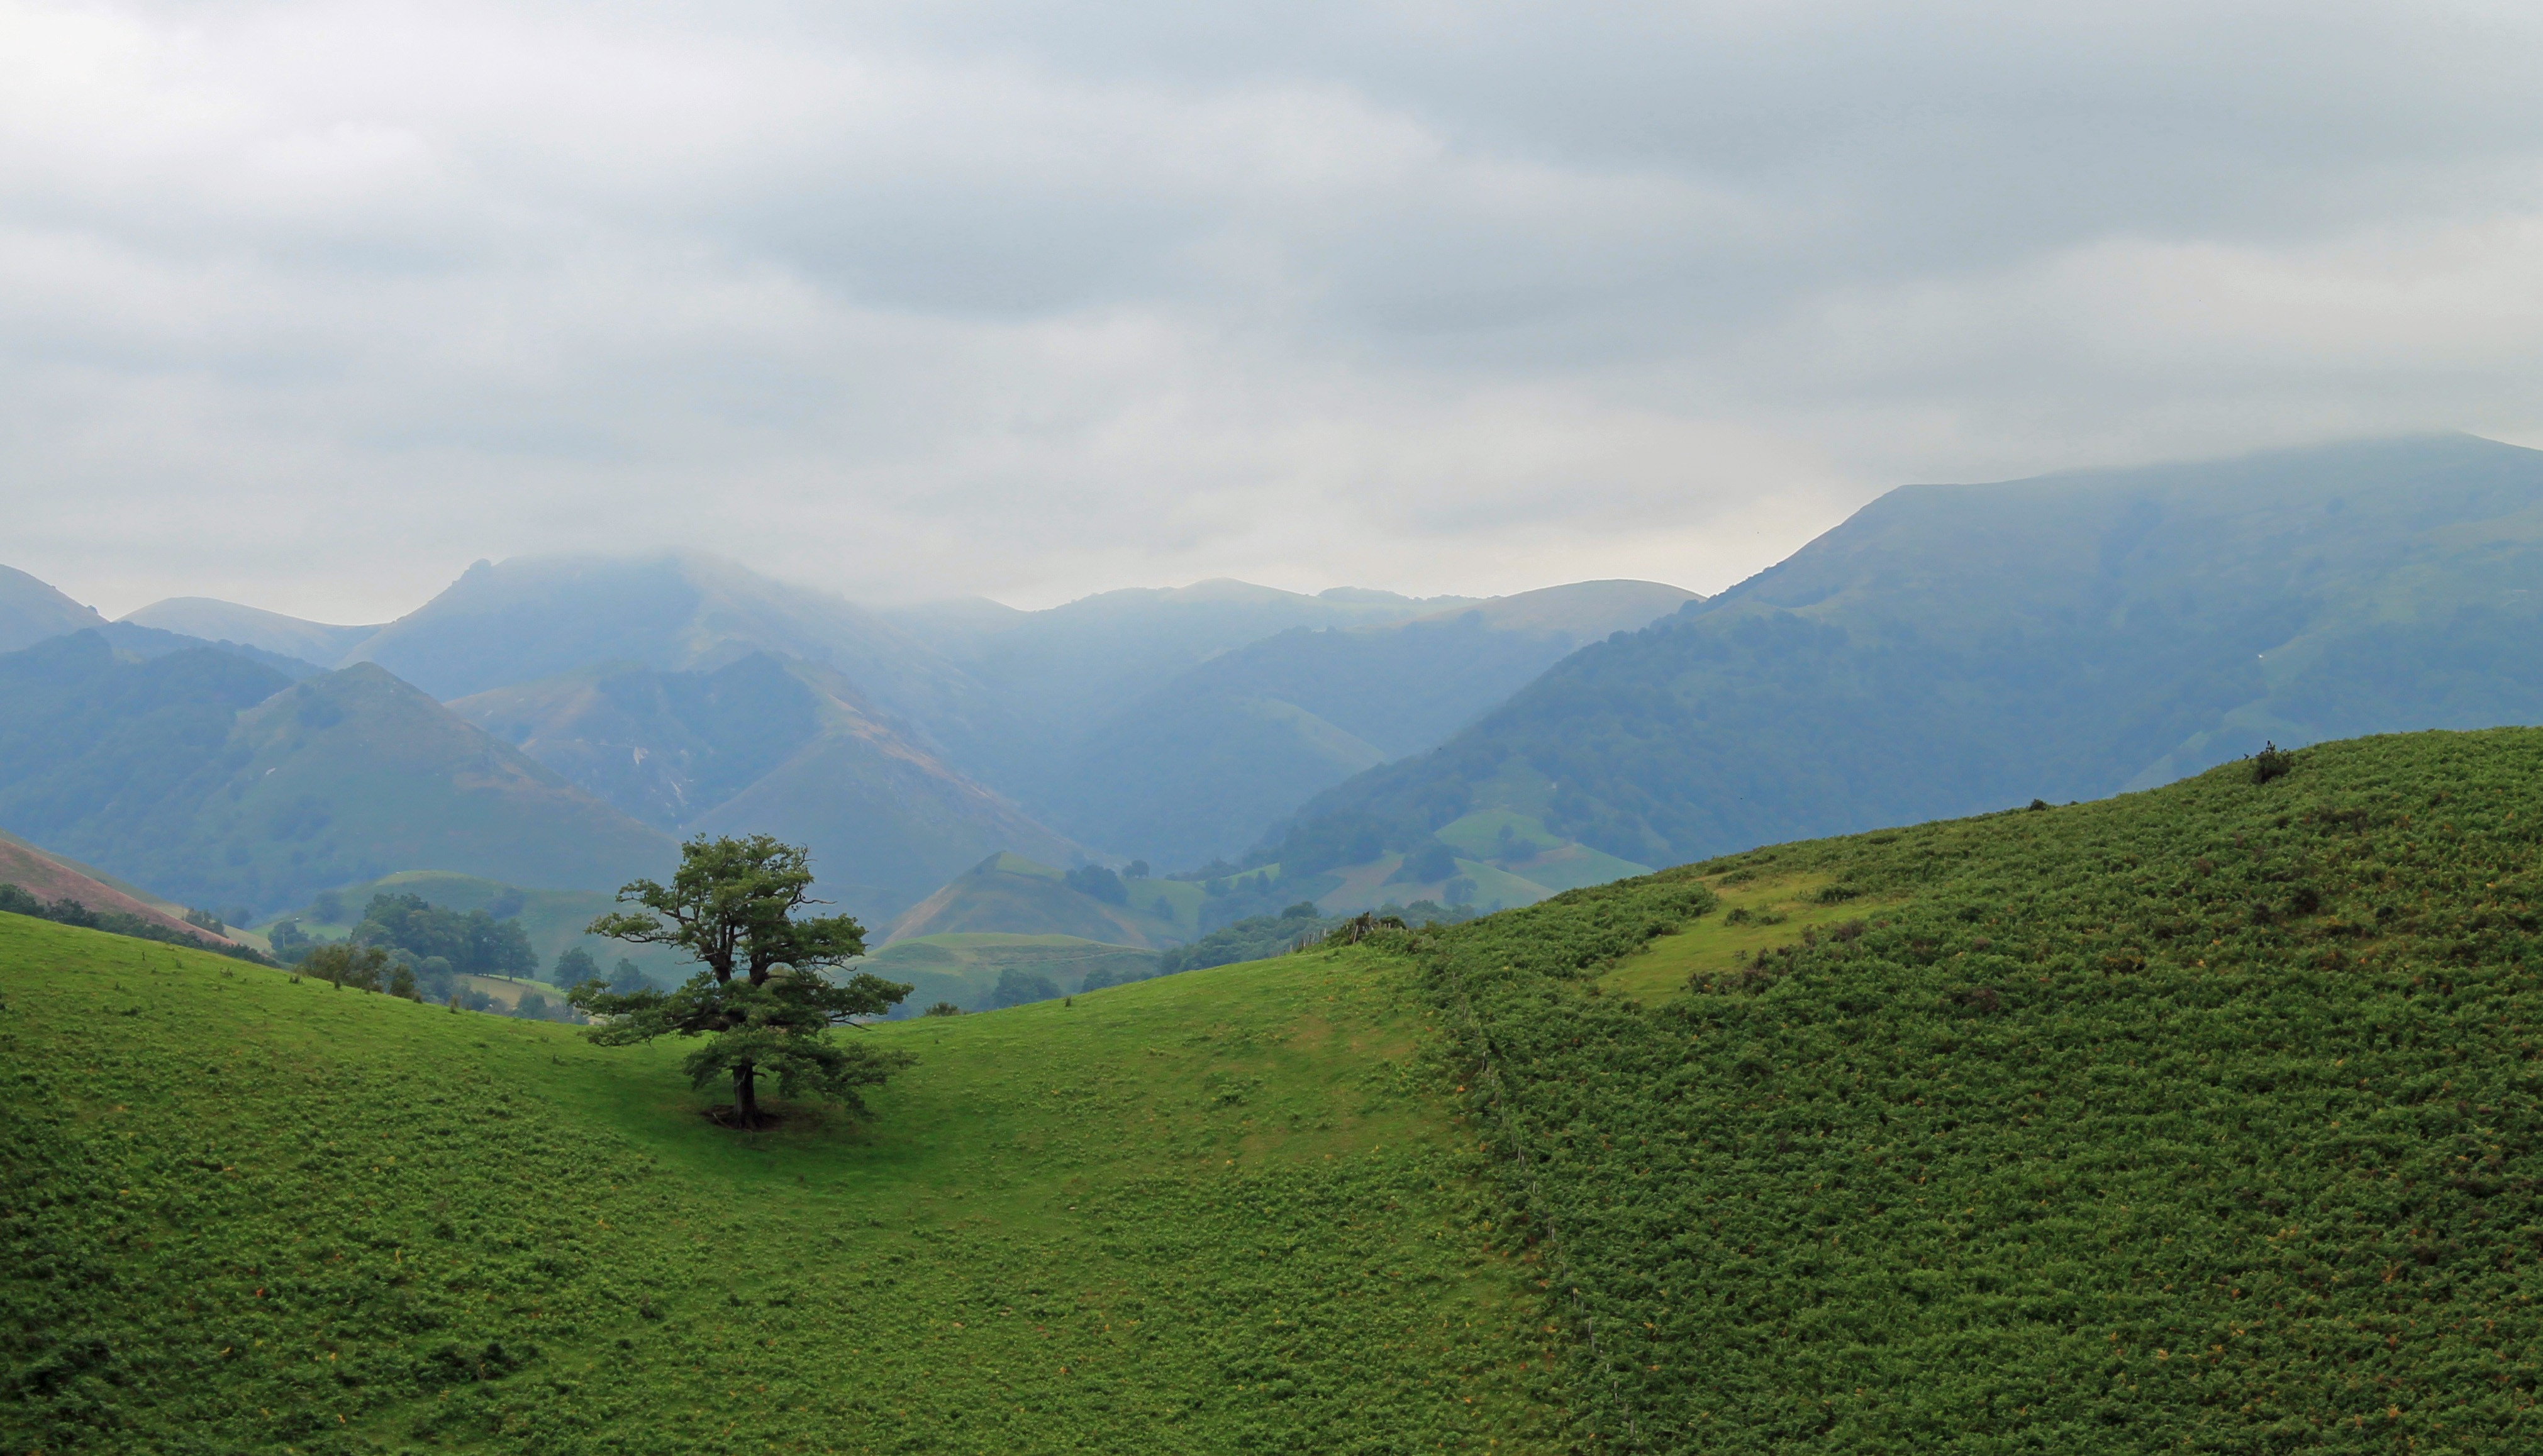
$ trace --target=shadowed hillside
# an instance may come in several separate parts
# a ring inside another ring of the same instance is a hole
[[[2256,748],[2387,729],[2543,722],[2543,454],[2461,435],[2273,453],[2242,460],[2062,476],[2004,485],[1912,487],[1890,493],[1775,569],[1624,640],[1584,648],[1437,751],[1377,769],[1317,799],[1259,851],[1264,860],[1318,868],[1365,837],[1400,851],[1472,812],[1508,807],[1535,814],[1551,835],[1644,864],[1666,864],[1767,841],[2157,784]],[[1501,785],[1543,790],[1541,810],[1505,802]]]

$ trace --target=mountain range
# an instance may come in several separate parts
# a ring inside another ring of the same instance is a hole
[[[1775,567],[1710,599],[1657,583],[1590,581],[1490,600],[1339,589],[1311,595],[1230,581],[1106,593],[1037,612],[975,599],[875,609],[694,555],[482,562],[418,610],[383,626],[330,626],[196,597],[159,602],[114,624],[23,573],[1,576],[0,724],[0,826],[192,903],[291,910],[316,889],[412,870],[592,892],[668,863],[678,835],[765,830],[811,847],[823,896],[905,939],[944,934],[1060,934],[1144,949],[1311,899],[1329,913],[1423,899],[1492,908],[1760,842],[2152,786],[2258,748],[2387,729],[2543,721],[2534,632],[2543,609],[2543,454],[2464,435],[2345,444],[2224,461],[1892,491]],[[1157,900],[1153,924],[1120,924],[1067,899],[1034,922],[996,865],[1192,872],[1126,881]]]
[[[2274,452],[2231,461],[2071,474],[1998,485],[1910,487],[1888,493],[1777,567],[1639,632],[1575,652],[1439,748],[1374,769],[1319,796],[1252,857],[1293,876],[1416,849],[1500,814],[1529,834],[1657,866],[1762,843],[2156,786],[2256,749],[2386,730],[2543,723],[2543,453],[2467,436],[2441,436]]]

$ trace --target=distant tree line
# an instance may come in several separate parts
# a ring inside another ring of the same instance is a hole
[[[127,912],[95,910],[67,897],[46,901],[14,882],[0,882],[0,912],[15,913],[66,925],[205,951],[233,958],[269,965],[275,962],[251,947],[194,936]]]

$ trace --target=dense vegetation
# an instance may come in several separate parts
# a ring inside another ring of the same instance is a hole
[[[0,912],[48,920],[60,924],[202,950],[233,958],[267,964],[268,958],[252,947],[195,937],[128,912],[96,910],[67,897],[46,901],[15,883],[0,882]]]
[[[743,1135],[709,1124],[675,1071],[679,1047],[596,1048],[566,1027],[455,1013],[166,948],[0,915],[0,1053],[10,1129],[0,1163],[0,1450],[116,1452],[470,1450],[504,1453],[1532,1451],[1536,1412],[1559,1408],[1541,1293],[1479,1207],[1474,1141],[1456,1134],[1441,1097],[1436,1021],[1408,962],[1354,952],[1209,970],[989,1015],[900,1022],[862,1034],[920,1060],[871,1098],[877,1117],[860,1131],[807,1108],[777,1130]]]
[[[1557,835],[1644,865],[1682,863],[1749,845],[2152,786],[2261,747],[2399,729],[2543,722],[2543,678],[2534,650],[2543,602],[2543,549],[2521,522],[2543,499],[2543,453],[2456,435],[1986,486],[1903,488],[1885,497],[1777,567],[1649,629],[1582,649],[1437,750],[1378,768],[1321,797],[1270,834],[1255,856],[1295,876],[1418,847],[1442,826],[1477,809],[1524,807]],[[1512,775],[1553,789],[1542,809],[1505,801]]]
[[[1651,1451],[2533,1450],[2543,1335],[2543,730],[2357,739],[2304,750],[2266,784],[2243,762],[2155,793],[1750,852],[1492,917],[1417,943],[1433,991],[1465,1035],[1467,1097],[1491,1130],[1506,1199],[1557,1275],[1576,1357],[1575,1440]],[[1766,889],[1795,910],[1742,915],[1736,957],[1693,957],[1673,987],[1630,997],[1720,903]]]

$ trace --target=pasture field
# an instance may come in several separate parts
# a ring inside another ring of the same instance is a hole
[[[56,1452],[1525,1451],[1537,1448],[1569,1362],[1542,1313],[1541,1272],[1500,1233],[1478,1183],[1478,1149],[1442,1097],[1437,1021],[1410,960],[1354,950],[1189,973],[1001,1013],[891,1024],[863,1033],[918,1054],[860,1127],[801,1107],[778,1128],[740,1135],[711,1125],[674,1068],[680,1047],[594,1048],[566,1027],[450,1012],[146,943],[0,915],[0,1049],[10,1120],[0,1150],[0,1449]]]

